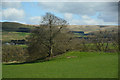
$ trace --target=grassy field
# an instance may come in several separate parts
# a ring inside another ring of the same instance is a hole
[[[18,64],[7,65],[3,64],[3,78],[117,78],[118,68],[118,57],[117,53],[109,53],[85,52],[68,52],[68,53],[55,57],[51,60],[50,61],[34,63]]]
[[[11,40],[18,40],[25,39],[29,34],[30,36],[30,33],[20,32],[2,32],[2,39],[5,43],[5,41],[8,42]]]

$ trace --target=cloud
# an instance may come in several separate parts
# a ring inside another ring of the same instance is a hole
[[[37,2],[119,2],[119,0],[83,0],[85,1],[81,0],[29,0],[29,2],[34,2],[32,1]],[[28,2],[28,0],[5,0],[2,2],[22,2],[20,1],[24,2]]]
[[[118,13],[114,12],[104,12],[97,17],[100,19],[102,19],[106,22],[118,22]]]
[[[67,13],[66,14],[65,12],[64,17],[68,22],[69,23],[71,24],[69,25],[114,25],[118,23],[116,22],[106,22],[102,19],[95,19],[90,17],[86,15],[80,16],[82,17],[77,19],[73,17],[73,14]]]
[[[70,24],[83,25],[83,24],[86,25],[91,25],[108,24],[114,24],[118,22],[118,7],[117,2],[46,2],[42,1],[44,2],[40,2],[39,1],[38,6],[43,9],[43,13],[45,11],[49,12],[56,13],[64,15],[65,20],[67,20]],[[0,9],[0,16],[2,13],[3,17],[2,15],[3,20],[14,21],[20,21],[18,22],[26,21],[27,23],[36,24],[40,24],[41,18],[40,16],[36,16],[28,18],[28,16],[25,16],[25,13],[21,4],[21,1],[17,2],[2,2],[2,7],[3,7],[1,11]],[[97,14],[95,13],[99,13],[97,17],[98,18],[91,18],[91,16],[93,16]],[[76,15],[80,18],[77,18],[73,15]],[[35,8],[37,7],[32,6]],[[23,9],[21,9],[22,7]]]
[[[5,8],[2,12],[2,16],[3,14],[2,18],[3,20],[14,21],[20,21],[24,20],[25,14],[23,10],[22,9],[8,8],[6,10]]]
[[[2,12],[0,10],[0,15],[2,15]],[[2,16],[0,16],[0,20],[2,20]]]
[[[118,15],[117,17],[118,9],[118,3],[116,2],[59,2],[61,3],[53,2],[40,2],[38,5],[44,9],[50,11],[58,12],[60,13],[64,13],[62,14],[67,13],[76,14],[82,16],[84,15],[91,16],[95,15],[97,11],[99,13],[99,17],[97,18],[104,20],[106,22],[114,22],[118,21],[117,19]]]
[[[73,18],[73,14],[69,13],[65,13],[64,15],[65,19],[69,19],[68,20]]]
[[[21,2],[2,2],[2,8],[20,8],[21,6]]]
[[[33,24],[40,24],[41,20],[41,16],[35,16],[30,18],[30,22]]]

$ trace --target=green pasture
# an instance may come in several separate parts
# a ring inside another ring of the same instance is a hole
[[[118,76],[118,54],[116,53],[112,53],[94,52],[67,52],[67,53],[60,55],[56,56],[50,60],[49,61],[41,62],[32,63],[18,64],[8,64],[10,65],[3,64],[2,68],[3,70],[3,75],[2,73],[3,78],[117,78]]]
[[[25,39],[29,34],[30,36],[30,33],[20,32],[2,32],[2,38],[3,42],[9,42],[11,40],[18,40]]]

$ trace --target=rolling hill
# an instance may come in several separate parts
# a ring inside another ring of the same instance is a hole
[[[27,25],[19,23],[13,22],[2,22],[2,31],[7,31],[12,32],[10,31],[14,32],[15,30],[15,32],[19,30],[19,28],[27,28],[32,29],[34,27],[31,25]]]
[[[83,32],[88,33],[101,30],[116,30],[117,31],[118,30],[118,26],[114,25],[68,25],[67,28],[71,31],[85,31]],[[13,22],[2,22],[2,30],[5,31],[16,31],[20,28],[28,28],[33,29],[34,27],[32,26],[40,26],[38,25],[32,25],[24,24]]]
[[[95,32],[101,30],[109,30],[107,31],[116,30],[117,31],[118,30],[118,26],[112,25],[69,25],[68,28],[70,31],[84,31],[86,33]],[[101,28],[101,26],[102,26],[102,27]]]

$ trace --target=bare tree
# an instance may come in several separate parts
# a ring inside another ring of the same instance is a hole
[[[46,13],[46,15],[44,16],[42,21],[41,22],[40,26],[33,30],[31,35],[29,36],[27,40],[28,40],[29,44],[27,45],[29,46],[28,49],[29,53],[34,55],[35,53],[38,54],[42,55],[44,53],[45,56],[47,55],[47,57],[49,57],[53,56],[53,52],[54,52],[53,50],[57,49],[61,49],[57,47],[59,46],[60,48],[60,46],[64,41],[64,43],[68,43],[71,39],[69,35],[68,37],[68,32],[69,32],[66,27],[68,25],[67,21],[55,16],[56,15],[54,15],[50,13]],[[47,53],[46,55],[45,54],[46,53]],[[36,57],[38,57],[37,55]],[[62,37],[63,36],[65,37]]]
[[[120,46],[119,48],[120,43],[119,45],[120,40],[118,36],[118,31],[114,31],[114,29],[111,35],[112,45],[116,50],[117,51],[119,52],[120,50]]]
[[[96,47],[99,51],[107,51],[109,47],[109,44],[111,40],[111,36],[110,32],[105,30],[106,31],[101,31],[100,29],[100,31],[96,33],[92,39],[93,42]]]
[[[43,21],[41,22],[41,26],[44,27],[46,27],[47,31],[48,35],[47,33],[47,39],[45,40],[49,42],[46,44],[49,49],[48,55],[49,53],[48,57],[52,56],[53,54],[53,48],[55,43],[54,39],[61,31],[61,29],[64,29],[62,28],[68,25],[67,21],[57,17],[50,13],[48,13],[43,17]]]

